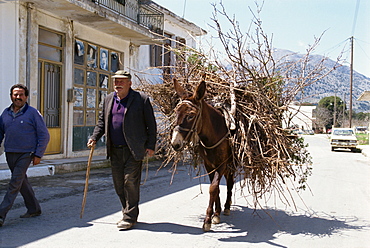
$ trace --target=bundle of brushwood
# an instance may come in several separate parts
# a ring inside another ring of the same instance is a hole
[[[229,125],[231,135],[230,139],[234,157],[234,161],[232,165],[235,175],[243,187],[247,187],[249,193],[253,196],[255,205],[260,198],[276,189],[281,193],[285,191],[286,180],[297,179],[298,183],[298,188],[303,189],[306,185],[306,181],[311,172],[311,163],[310,156],[306,149],[302,138],[298,137],[282,127],[283,120],[287,107],[282,105],[278,98],[280,94],[278,94],[277,82],[269,82],[268,78],[235,83],[221,79],[208,72],[206,79],[208,92],[205,100],[222,111]],[[192,168],[201,169],[200,164],[202,162],[197,151],[197,144],[189,143],[180,153],[173,150],[170,144],[175,118],[174,109],[179,101],[174,90],[172,81],[165,81],[161,84],[148,84],[143,82],[142,90],[153,98],[153,102],[160,114],[156,116],[160,122],[158,126],[159,132],[158,156],[164,157],[163,168],[171,163],[173,172],[175,172],[179,162],[193,165]],[[204,70],[199,70],[196,77],[183,83],[184,88],[188,88],[190,94],[204,76]],[[198,175],[207,175],[201,170],[197,170]],[[183,78],[182,75],[173,74],[172,77]]]
[[[249,194],[253,196],[254,207],[260,205],[259,200],[270,195],[274,192],[278,192],[279,198],[284,202],[289,203],[291,196],[290,189],[298,190],[307,187],[307,179],[311,172],[311,159],[303,139],[293,134],[287,129],[282,127],[289,127],[291,119],[289,108],[306,86],[326,76],[330,71],[324,65],[324,60],[316,62],[315,66],[310,63],[311,54],[320,39],[316,39],[315,44],[308,49],[306,55],[297,60],[293,61],[286,57],[276,58],[268,40],[258,21],[254,22],[256,26],[256,35],[242,34],[235,20],[228,18],[233,28],[230,32],[223,32],[215,15],[214,22],[225,51],[226,57],[220,57],[213,51],[205,53],[180,44],[174,48],[165,47],[166,51],[175,55],[177,64],[172,66],[159,68],[169,73],[164,74],[161,82],[148,81],[140,78],[141,84],[140,90],[144,91],[151,96],[159,114],[159,135],[158,154],[164,157],[163,167],[171,163],[174,172],[179,162],[192,163],[194,168],[200,168],[201,161],[196,148],[198,144],[189,143],[187,147],[181,152],[176,152],[171,148],[170,143],[174,120],[174,109],[179,101],[173,87],[173,78],[177,79],[191,95],[201,80],[205,80],[207,84],[207,91],[205,100],[225,113],[225,117],[230,124],[231,144],[234,156],[233,170],[242,188],[247,188]],[[220,15],[229,18],[223,9],[216,12]],[[287,187],[288,182],[293,183],[294,187]],[[207,174],[199,170],[199,175]]]

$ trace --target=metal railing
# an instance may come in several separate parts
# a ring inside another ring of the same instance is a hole
[[[145,27],[154,32],[162,34],[163,33],[164,19],[164,14],[152,8],[148,5],[144,4],[140,4],[141,0],[90,0],[97,4],[113,11],[128,18],[136,23]]]
[[[164,22],[164,17],[163,13],[158,12],[148,6],[142,5],[140,8],[140,12],[138,16],[138,23],[148,28],[152,31],[159,34],[163,34]]]

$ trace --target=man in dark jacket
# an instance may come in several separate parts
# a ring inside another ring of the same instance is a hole
[[[4,143],[6,158],[11,174],[11,178],[9,184],[8,189],[0,206],[0,226],[2,226],[8,211],[10,210],[19,192],[23,196],[27,212],[19,217],[26,218],[37,216],[41,214],[41,208],[32,188],[28,181],[26,173],[31,162],[35,165],[39,164],[42,156],[43,156],[50,138],[48,131],[42,116],[36,109],[28,105],[27,102],[29,91],[27,87],[21,84],[16,84],[11,87],[10,92],[10,96],[12,101],[12,105],[4,110],[0,117],[0,145],[5,136]]]
[[[116,72],[113,78],[114,91],[105,98],[102,110],[97,124],[92,135],[87,144],[89,148],[94,145],[105,133],[106,139],[107,155],[110,159],[111,163],[113,181],[116,193],[118,195],[122,205],[123,218],[117,223],[117,227],[121,229],[130,229],[137,221],[139,210],[140,186],[142,166],[142,161],[145,156],[153,156],[155,148],[157,127],[152,106],[149,99],[145,94],[134,91],[131,87],[131,76],[128,72],[120,70]]]

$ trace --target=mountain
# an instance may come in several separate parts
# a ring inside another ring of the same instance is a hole
[[[335,95],[343,100],[347,103],[347,109],[349,109],[350,83],[350,66],[342,65],[329,73],[326,77],[304,88],[303,102],[318,103],[322,98]],[[357,101],[358,97],[366,90],[370,90],[370,78],[367,77],[353,70],[352,105],[352,109],[356,112],[370,112],[370,103],[366,101]],[[291,52],[291,51],[279,49],[274,49],[274,56],[275,60],[279,60],[280,58],[284,58],[284,60],[295,61],[302,59],[306,55]],[[326,57],[319,55],[310,55],[308,65],[313,66],[319,63],[319,62]],[[335,66],[336,62],[330,59],[326,58],[324,65],[328,71]]]

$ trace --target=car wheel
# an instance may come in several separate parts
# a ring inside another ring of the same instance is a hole
[[[331,147],[331,151],[334,151],[334,147]]]

